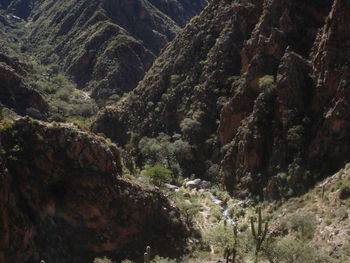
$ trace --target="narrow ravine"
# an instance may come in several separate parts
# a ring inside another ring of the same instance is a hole
[[[211,193],[210,192],[210,196],[213,202],[218,205],[222,207],[223,211],[222,214],[224,218],[225,218],[227,222],[234,226],[237,225],[237,221],[236,221],[230,216],[229,209],[227,206],[227,203],[219,199]]]

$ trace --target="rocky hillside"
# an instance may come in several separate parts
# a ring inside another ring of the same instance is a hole
[[[0,107],[1,105],[12,109],[19,114],[24,115],[26,114],[36,118],[43,119],[48,110],[48,105],[44,98],[36,90],[26,83],[25,76],[27,75],[26,66],[19,58],[16,51],[12,48],[18,41],[19,36],[14,36],[8,32],[15,31],[19,28],[16,25],[16,18],[0,11],[0,88]]]
[[[48,105],[47,103],[38,92],[33,89],[26,84],[21,75],[17,74],[12,68],[5,65],[0,65],[0,103],[7,107],[12,109],[19,114],[32,116],[39,119],[42,119],[44,114],[48,111]],[[8,58],[4,55],[0,60],[2,59],[6,60]],[[2,55],[0,52],[0,56]]]
[[[350,219],[349,215],[350,195],[350,176],[349,163],[339,171],[339,172],[323,181],[306,194],[299,197],[291,199],[282,205],[275,213],[273,222],[271,227],[275,233],[286,233],[286,229],[288,225],[293,226],[297,228],[302,225],[309,224],[308,234],[313,234],[311,244],[315,247],[322,250],[334,258],[339,258],[341,262],[347,262],[350,258],[350,249],[349,236],[350,232],[349,223]],[[330,259],[328,262],[332,262]]]
[[[348,108],[349,64],[349,22],[347,18],[350,13],[349,2],[344,0],[300,1],[274,0],[270,1],[256,0],[212,1],[200,16],[192,20],[178,37],[165,49],[136,89],[116,105],[101,112],[92,129],[104,133],[120,143],[127,143],[126,131],[130,130],[151,137],[163,132],[170,134],[181,133],[191,144],[199,149],[203,160],[213,160],[221,165],[221,178],[229,190],[238,196],[257,195],[267,198],[288,197],[305,190],[316,181],[337,171],[348,161],[350,140]]]
[[[119,150],[104,139],[82,131],[71,124],[47,124],[22,117],[13,122],[6,120],[1,122],[0,133],[0,262],[38,262],[42,259],[48,262],[92,262],[96,256],[108,256],[116,261],[127,257],[136,259],[142,255],[147,244],[155,248],[157,254],[175,255],[181,251],[184,245],[183,239],[186,235],[186,230],[178,218],[178,212],[159,191],[146,189],[121,178],[121,166]]]
[[[1,6],[8,12],[13,13],[29,22],[24,26],[27,30],[27,40],[23,45],[24,50],[36,53],[44,64],[55,63],[60,65],[62,70],[73,77],[79,88],[91,90],[93,97],[103,104],[110,96],[114,95],[113,99],[133,89],[142,78],[151,65],[155,58],[168,41],[172,39],[189,18],[198,13],[206,5],[206,0],[187,1],[189,0],[173,1],[152,0],[120,1],[105,0],[101,1],[93,0],[76,1],[66,0],[57,1],[51,0],[23,1],[17,0],[15,1],[0,1]]]

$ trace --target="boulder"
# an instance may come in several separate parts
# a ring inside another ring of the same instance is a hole
[[[185,183],[185,187],[192,189],[208,189],[210,187],[210,183],[204,180],[202,180],[198,178],[197,179],[189,181]]]

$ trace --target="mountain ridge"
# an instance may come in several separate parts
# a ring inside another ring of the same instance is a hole
[[[1,4],[7,11],[29,21],[25,24],[27,39],[22,45],[26,51],[32,52],[41,59],[44,64],[56,63],[60,65],[63,71],[73,77],[79,88],[92,91],[92,96],[102,104],[113,95],[120,95],[133,89],[142,78],[151,65],[157,55],[167,42],[171,40],[190,17],[198,13],[206,4],[206,0],[196,0],[190,2],[186,0],[163,3],[155,0],[120,1],[116,2],[110,0],[98,1],[80,1],[76,3],[69,0],[53,1],[35,1],[29,2],[21,1],[5,1]]]
[[[281,1],[259,1],[212,1],[199,18],[194,19],[163,52],[135,90],[118,104],[100,113],[92,127],[93,131],[101,132],[123,144],[127,142],[126,134],[129,130],[154,138],[161,132],[182,134],[186,140],[203,152],[210,149],[200,157],[202,165],[208,159],[218,163],[222,157],[221,168],[222,180],[231,192],[241,196],[254,193],[270,199],[305,191],[313,182],[333,173],[348,161],[345,156],[348,134],[346,130],[347,114],[340,118],[337,125],[345,125],[344,130],[323,119],[327,111],[332,112],[334,107],[346,98],[345,86],[348,69],[346,62],[340,53],[348,47],[346,30],[348,26],[345,20],[349,11],[346,1],[313,1],[309,3]],[[334,68],[329,60],[338,58],[339,65]],[[341,139],[325,134],[325,130],[340,135]],[[283,173],[287,174],[289,183],[278,177]],[[210,32],[211,27],[217,27],[222,34]],[[317,101],[322,98],[325,109],[317,105]],[[113,121],[119,128],[117,133],[113,133]],[[197,56],[202,47],[204,51],[202,57]],[[214,138],[214,143],[206,144],[210,138]],[[277,187],[279,193],[269,193]],[[340,101],[331,103],[333,96]],[[318,147],[331,147],[323,151]],[[331,149],[340,149],[331,154]],[[332,39],[345,39],[336,42]],[[201,43],[200,47],[196,46],[197,41]],[[326,54],[328,48],[333,51]],[[198,170],[199,176],[204,170]],[[113,120],[107,121],[110,115]]]

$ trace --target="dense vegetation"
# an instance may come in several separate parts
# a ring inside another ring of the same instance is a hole
[[[61,263],[78,262],[110,263],[115,262],[175,263],[220,262],[230,263],[344,263],[350,260],[350,167],[349,62],[349,2],[344,0],[289,1],[285,0],[214,0],[198,15],[206,4],[206,0],[100,0],[32,0],[0,0],[0,261]]]

